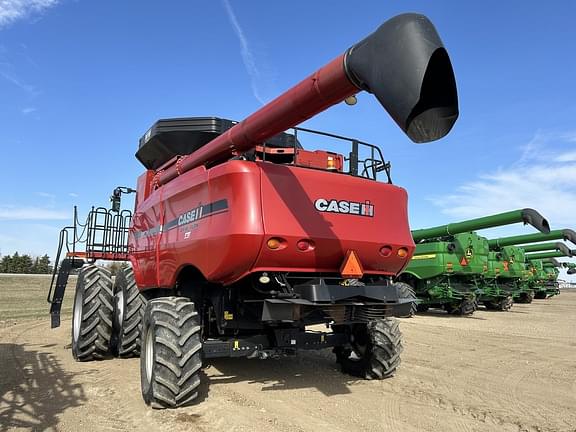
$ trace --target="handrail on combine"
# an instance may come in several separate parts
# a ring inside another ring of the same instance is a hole
[[[113,208],[95,207],[91,208],[84,223],[79,223],[77,206],[74,206],[73,217],[73,224],[62,229],[59,235],[59,243],[47,298],[47,302],[51,304],[52,328],[60,326],[60,311],[69,275],[72,270],[81,268],[86,262],[93,262],[97,260],[122,261],[128,261],[128,236],[132,214],[131,210],[120,210],[120,194],[125,193],[131,193],[135,190],[125,187],[116,188],[111,198]],[[85,245],[84,251],[77,250],[77,245]],[[61,257],[65,248],[67,256]]]

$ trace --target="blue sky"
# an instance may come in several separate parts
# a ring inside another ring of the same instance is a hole
[[[362,94],[356,107],[336,106],[308,121],[305,126],[354,137],[380,145],[392,165],[394,182],[409,190],[411,226],[418,228],[524,207],[534,207],[547,216],[554,228],[576,227],[576,90],[576,59],[574,55],[576,2],[470,2],[442,1],[362,2],[294,1],[286,2],[194,1],[142,1],[124,2],[76,0],[0,0],[0,144],[2,151],[0,202],[0,253],[55,254],[58,228],[69,223],[74,203],[84,212],[92,205],[108,205],[108,196],[116,185],[133,186],[142,168],[134,157],[138,139],[157,118],[213,115],[240,120],[372,32],[380,23],[398,13],[410,11],[425,13],[435,24],[451,56],[456,75],[461,115],[451,134],[441,141],[423,145],[411,144],[370,95]],[[496,231],[499,235],[529,232],[519,226]]]

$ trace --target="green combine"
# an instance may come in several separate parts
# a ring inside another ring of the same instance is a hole
[[[544,299],[560,294],[558,280],[559,271],[555,262],[550,261],[551,258],[564,257],[571,257],[576,255],[576,250],[570,250],[567,248],[562,248],[562,250],[550,252],[543,252],[528,254],[526,256],[529,261],[529,267],[533,275],[532,283],[535,292],[534,299]]]
[[[472,314],[478,305],[477,293],[481,291],[485,274],[488,270],[489,247],[487,239],[473,231],[517,223],[529,224],[542,232],[550,232],[548,223],[537,211],[530,209],[522,209],[456,223],[412,231],[416,247],[415,254],[407,267],[398,279],[413,288],[418,299],[418,311],[426,311],[429,307],[442,308],[451,314],[466,315]]]
[[[516,246],[506,246],[495,250],[490,250],[488,254],[488,269],[484,276],[479,292],[479,301],[489,310],[507,311],[511,308],[514,302],[514,296],[516,293],[517,298],[521,298],[526,302],[531,302],[533,297],[533,292],[529,288],[528,282],[529,274],[526,269],[524,249]]]
[[[488,243],[492,259],[500,262],[500,266],[495,266],[503,277],[502,279],[511,279],[507,289],[512,289],[512,295],[514,302],[523,303],[530,303],[535,296],[535,292],[540,283],[538,278],[533,273],[537,270],[532,271],[524,252],[546,251],[563,249],[560,253],[565,254],[556,256],[565,256],[568,251],[564,244],[550,243],[533,243],[549,240],[568,240],[576,245],[576,232],[570,229],[552,230],[548,233],[538,233],[491,239]],[[543,272],[537,275],[542,276]]]

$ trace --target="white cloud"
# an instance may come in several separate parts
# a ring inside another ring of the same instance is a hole
[[[80,196],[76,193],[70,192],[69,194],[68,192],[68,196],[75,198],[79,197]]]
[[[50,193],[44,192],[37,192],[37,195],[47,198],[54,199],[56,198],[56,195]]]
[[[4,70],[0,70],[0,76],[6,80],[22,90],[32,97],[39,96],[40,92],[35,86],[28,84],[23,81],[11,72]],[[4,63],[3,65],[11,66],[10,64]]]
[[[576,162],[576,151],[572,152],[570,152],[562,154],[554,158],[554,161],[559,162]]]
[[[457,187],[455,191],[449,194],[430,198],[433,203],[439,207],[443,213],[455,219],[465,219],[479,217],[511,210],[529,207],[537,210],[548,219],[553,229],[576,227],[576,152],[570,148],[574,142],[574,134],[545,134],[539,133],[530,143],[523,148],[523,153],[517,162],[507,167],[503,167],[487,173],[479,174],[475,180],[466,182]]]
[[[59,0],[0,0],[0,28],[9,26],[15,22],[33,16],[37,16],[52,7],[56,6],[59,2]]]
[[[250,78],[252,91],[255,98],[262,104],[266,103],[266,98],[262,95],[262,91],[260,89],[263,80],[268,82],[268,79],[263,79],[262,73],[257,66],[253,53],[249,46],[248,41],[228,0],[222,0],[233,29],[240,43],[240,53],[246,70]],[[271,83],[263,83],[266,85]]]
[[[32,113],[38,110],[34,107],[26,107],[20,110],[23,115],[27,115]]]
[[[55,210],[39,207],[27,207],[5,206],[0,206],[0,220],[61,220],[70,219],[70,215],[68,211]]]

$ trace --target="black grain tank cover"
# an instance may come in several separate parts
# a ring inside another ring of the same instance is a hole
[[[135,157],[148,169],[156,170],[175,156],[191,154],[235,125],[238,122],[214,117],[190,117],[158,120],[139,141],[139,147]],[[302,148],[295,136],[287,133],[282,133],[266,141],[267,146],[283,148],[295,147]]]

